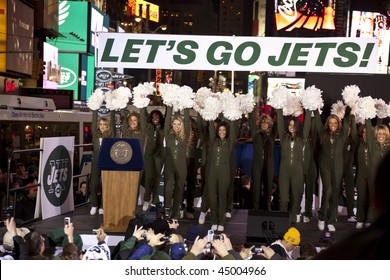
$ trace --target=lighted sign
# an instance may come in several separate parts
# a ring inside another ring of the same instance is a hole
[[[85,53],[87,52],[88,30],[88,22],[89,18],[88,13],[89,2],[61,1],[60,0],[58,12],[59,14],[59,19],[58,23],[59,27],[59,31],[64,37],[61,36],[53,40],[47,38],[47,42],[56,47],[60,50],[64,50],[80,52]]]
[[[353,11],[352,16],[350,35],[352,37],[372,37],[378,39],[378,51],[376,59],[377,59],[377,73],[387,74],[388,59],[389,53],[390,31],[390,20],[388,16],[379,13],[373,12],[357,11]]]
[[[269,99],[272,95],[272,91],[277,88],[281,86],[285,86],[290,92],[298,96],[300,96],[302,91],[305,87],[305,79],[303,78],[284,78],[279,77],[277,78],[269,77],[268,79],[267,96]]]
[[[20,1],[14,0],[8,0],[7,5],[7,39],[6,46],[7,44],[6,66],[7,70],[32,75],[33,55],[34,21],[34,10]]]
[[[74,100],[79,100],[78,96],[79,94],[79,54],[63,53],[59,53],[59,63],[61,66],[61,82],[58,86],[58,89],[65,89],[74,91]]]
[[[98,44],[98,32],[107,32],[108,30],[109,24],[109,20],[108,16],[103,13],[96,8],[96,7],[92,6],[91,8],[90,29],[90,42],[89,51],[90,53],[94,53],[96,48]]]
[[[60,67],[58,64],[58,49],[55,47],[51,45],[44,42],[43,46],[44,50],[43,55],[43,59],[45,62],[45,68],[43,78],[43,86],[41,87],[48,89],[57,89],[57,85],[60,81],[61,72]]]
[[[142,4],[142,18],[146,18],[147,17],[146,12],[147,3],[149,6],[149,19],[150,21],[159,22],[159,6],[143,0],[129,0],[128,3],[128,14],[130,15],[139,16],[139,5]]]
[[[307,1],[297,0],[275,0],[275,15],[276,29],[282,31],[293,31],[291,30],[302,28],[315,31],[320,30],[335,30],[334,17],[335,6],[334,1],[330,0]]]

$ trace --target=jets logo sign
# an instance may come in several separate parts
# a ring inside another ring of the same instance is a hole
[[[52,205],[57,206],[61,206],[67,198],[71,188],[72,178],[72,172],[71,159],[68,150],[62,145],[58,145],[52,152],[49,156],[44,169],[43,177],[43,181],[44,191],[48,199]]]

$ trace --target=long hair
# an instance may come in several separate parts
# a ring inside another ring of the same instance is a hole
[[[135,130],[135,131],[140,132],[142,131],[140,121],[140,114],[136,112],[130,112],[127,116],[127,122],[129,123],[130,120],[133,116],[137,118],[138,122],[137,121],[137,126]],[[130,127],[129,125],[129,129],[131,129]]]
[[[261,131],[261,123],[263,122],[267,122],[269,126],[267,131],[266,131],[267,133],[271,131],[273,126],[273,122],[270,116],[266,114],[262,114],[259,119],[258,126],[258,127]]]
[[[340,119],[337,115],[333,114],[332,114],[328,116],[325,122],[323,130],[321,134],[321,140],[320,138],[321,144],[324,142],[326,135],[330,135],[331,133],[330,129],[329,128],[329,123],[331,119],[335,119],[337,121],[338,125],[338,127],[336,131],[334,132],[336,133],[340,131],[342,127],[342,123]]]
[[[302,137],[302,126],[298,118],[293,116],[288,119],[287,126],[286,130],[289,135],[292,136],[288,128],[291,121],[293,121],[295,128],[295,134],[294,138],[299,139],[303,138]]]
[[[182,118],[183,117],[177,116],[173,116],[171,121],[171,125],[170,132],[171,134],[175,134],[175,131],[173,129],[173,123],[175,120],[179,120],[180,121],[182,125],[181,129],[178,134],[179,138],[183,140],[184,142],[185,138],[185,135],[184,122]]]
[[[148,122],[151,124],[153,124],[152,119],[154,114],[157,114],[159,117],[159,124],[161,129],[163,129],[164,125],[164,118],[162,112],[160,110],[154,109],[156,110],[151,111],[150,115],[149,113],[149,118]]]
[[[220,127],[225,127],[226,131],[226,134],[225,139],[228,140],[229,140],[229,128],[228,124],[224,121],[222,121],[218,123],[216,131],[216,139],[221,140],[219,136],[219,131]]]
[[[384,131],[386,135],[386,141],[388,141],[389,137],[389,128],[385,125],[381,124],[376,126],[374,132],[375,137],[376,139],[379,131]]]
[[[103,117],[99,119],[97,123],[97,128],[96,133],[98,138],[103,137],[110,137],[112,133],[111,131],[110,120],[105,117]],[[102,122],[108,126],[108,130],[103,133],[101,132],[99,128],[100,122]]]

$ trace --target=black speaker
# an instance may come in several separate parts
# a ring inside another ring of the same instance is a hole
[[[255,243],[268,244],[273,242],[278,239],[282,239],[284,234],[290,227],[290,216],[289,212],[274,212],[268,211],[248,210],[247,229],[247,237],[246,239],[247,243]]]

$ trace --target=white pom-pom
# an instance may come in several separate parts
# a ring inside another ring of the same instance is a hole
[[[176,112],[186,108],[192,108],[194,105],[194,100],[195,94],[190,86],[183,86],[178,89],[176,97],[176,102],[175,102],[173,110]]]
[[[133,105],[138,108],[144,108],[148,106],[150,102],[150,100],[148,97],[149,95],[153,95],[154,91],[155,91],[154,84],[155,83],[151,83],[145,82],[144,84],[140,84],[137,86],[133,88]]]
[[[229,120],[234,121],[240,119],[242,114],[239,108],[239,100],[230,92],[224,92],[220,94],[220,99],[222,107],[222,111],[225,117]]]
[[[254,95],[251,93],[247,93],[249,94],[242,94],[238,95],[239,104],[239,108],[242,114],[247,114],[252,112],[254,108]]]
[[[87,106],[92,110],[98,110],[102,105],[105,100],[105,96],[104,92],[100,89],[98,88],[92,93],[88,101],[87,102]]]
[[[216,97],[214,97],[210,96],[205,99],[204,106],[200,113],[203,119],[207,121],[212,121],[216,119],[222,111],[221,103],[219,99]]]
[[[163,103],[168,106],[173,106],[171,107],[176,108],[177,99],[177,95],[180,88],[181,87],[175,84],[160,84],[159,87]]]
[[[286,116],[292,115],[294,116],[298,116],[302,114],[303,112],[302,106],[300,102],[299,97],[291,93],[288,93],[287,96],[286,102],[286,106],[283,107],[283,115]]]
[[[270,105],[276,109],[281,109],[285,107],[287,102],[287,98],[289,94],[289,92],[287,88],[283,86],[280,87],[273,90],[269,99],[269,105]]]
[[[362,118],[365,119],[370,119],[375,118],[377,113],[377,109],[375,107],[376,102],[375,101],[371,96],[366,96],[368,97],[359,98],[358,103],[357,115]]]
[[[307,87],[305,90],[302,91],[300,99],[303,107],[304,109],[311,110],[313,111],[321,108],[324,106],[324,102],[322,96],[322,91],[314,86]]]
[[[350,86],[346,86],[342,91],[342,96],[345,104],[351,108],[352,108],[355,106],[359,99],[360,88],[356,85],[348,85]]]
[[[387,105],[383,99],[374,99],[376,103],[375,106],[377,110],[377,117],[381,119],[388,117],[388,110]]]
[[[387,113],[389,117],[390,115],[390,102],[387,106]]]
[[[341,101],[339,99],[336,103],[332,104],[330,113],[337,116],[342,120],[344,118],[345,114],[346,105]]]

